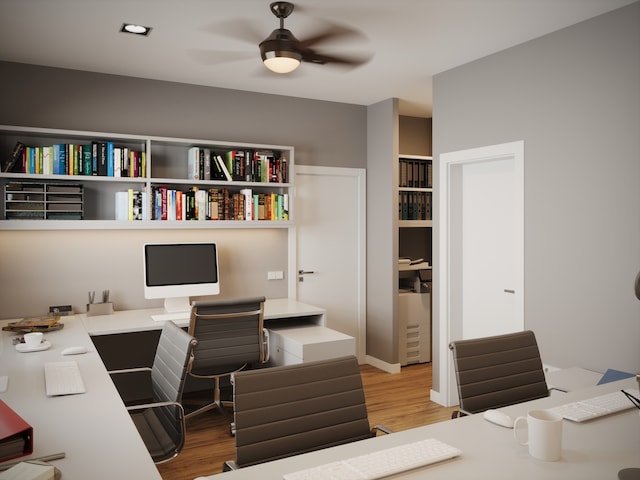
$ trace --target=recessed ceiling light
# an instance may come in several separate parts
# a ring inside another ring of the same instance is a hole
[[[127,23],[123,23],[120,32],[127,33],[135,34],[137,35],[148,36],[152,28],[140,25]]]

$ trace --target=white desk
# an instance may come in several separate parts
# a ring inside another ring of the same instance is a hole
[[[47,333],[45,337],[52,345],[49,350],[39,352],[19,353],[12,344],[13,332],[2,331],[0,335],[0,375],[9,375],[8,391],[0,393],[0,398],[34,428],[34,451],[32,455],[21,459],[33,458],[65,451],[66,457],[51,463],[60,469],[65,480],[162,479],[151,458],[82,323],[77,317],[63,317],[64,329]],[[87,391],[85,394],[57,397],[46,397],[43,364],[48,361],[62,361],[71,359],[77,361]],[[85,345],[89,350],[88,354],[62,357],[61,349],[73,345]],[[9,321],[1,321],[0,325],[5,325]]]
[[[485,421],[481,415],[473,415],[366,440],[250,467],[231,472],[217,474],[205,478],[213,480],[252,480],[258,478],[265,480],[282,480],[282,474],[426,438],[436,438],[461,449],[464,453],[459,458],[407,472],[392,478],[441,480],[480,478],[480,479],[531,480],[575,479],[588,480],[617,479],[617,472],[623,468],[640,467],[640,416],[636,408],[624,412],[581,424],[565,421],[563,428],[563,451],[561,460],[556,462],[544,462],[529,457],[526,447],[518,445],[513,437],[513,430],[500,427]],[[636,380],[625,380],[504,408],[505,412],[513,416],[524,415],[530,408],[546,408],[580,398],[586,398],[625,387],[637,388]]]
[[[115,311],[113,315],[89,316],[82,314],[76,315],[81,319],[90,335],[101,335],[136,332],[161,329],[163,322],[153,320],[152,315],[164,313],[162,308],[149,309]],[[265,322],[280,320],[291,318],[306,319],[311,323],[324,326],[326,322],[326,310],[286,298],[284,299],[266,299],[265,304],[264,318]],[[188,326],[189,320],[174,322],[182,327]]]
[[[318,360],[356,354],[355,338],[326,327],[326,310],[290,299],[267,299],[265,303],[264,320],[265,326],[270,332],[269,344],[270,348],[270,366]],[[164,313],[162,308],[116,311],[111,315],[91,316],[84,314],[78,315],[91,336],[97,336],[161,330],[163,321],[154,321],[152,315]],[[189,319],[174,322],[181,327],[189,326]]]

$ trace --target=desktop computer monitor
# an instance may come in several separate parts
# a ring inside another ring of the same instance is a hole
[[[150,243],[143,246],[144,294],[146,299],[164,298],[164,307],[167,312],[176,312],[189,311],[191,307],[189,297],[194,296],[216,295],[220,293],[217,247],[215,243]]]

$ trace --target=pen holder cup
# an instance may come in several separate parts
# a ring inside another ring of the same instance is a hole
[[[86,315],[89,316],[110,315],[113,314],[113,302],[105,302],[103,303],[99,303],[87,304],[87,311]]]

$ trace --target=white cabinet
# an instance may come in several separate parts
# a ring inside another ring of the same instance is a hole
[[[290,228],[294,221],[293,191],[294,147],[288,146],[107,133],[7,126],[0,126],[0,153],[3,161],[0,182],[3,186],[17,182],[39,182],[43,184],[82,184],[84,192],[84,208],[82,220],[56,220],[6,219],[0,220],[0,230],[19,229],[171,228]],[[132,193],[144,200],[149,220],[116,220],[116,197],[122,199],[125,192]],[[24,145],[24,154],[11,171],[4,171],[6,162],[18,144]],[[219,166],[218,156],[226,166],[231,180],[221,171],[218,177],[214,166]],[[2,195],[0,210],[6,210],[6,196]],[[187,204],[199,209],[197,216],[187,209]],[[178,215],[161,216],[167,210]],[[209,215],[210,210],[221,215]],[[106,167],[99,161],[106,159]],[[235,172],[231,165],[239,166]]]
[[[431,362],[431,329],[430,306],[430,293],[402,292],[399,295],[398,310],[399,326],[399,350],[400,364],[403,366],[410,364]]]
[[[277,365],[294,364],[352,355],[356,355],[355,338],[320,325],[299,324],[290,326],[283,325],[275,327],[268,325],[269,335],[270,358],[269,365]]]

